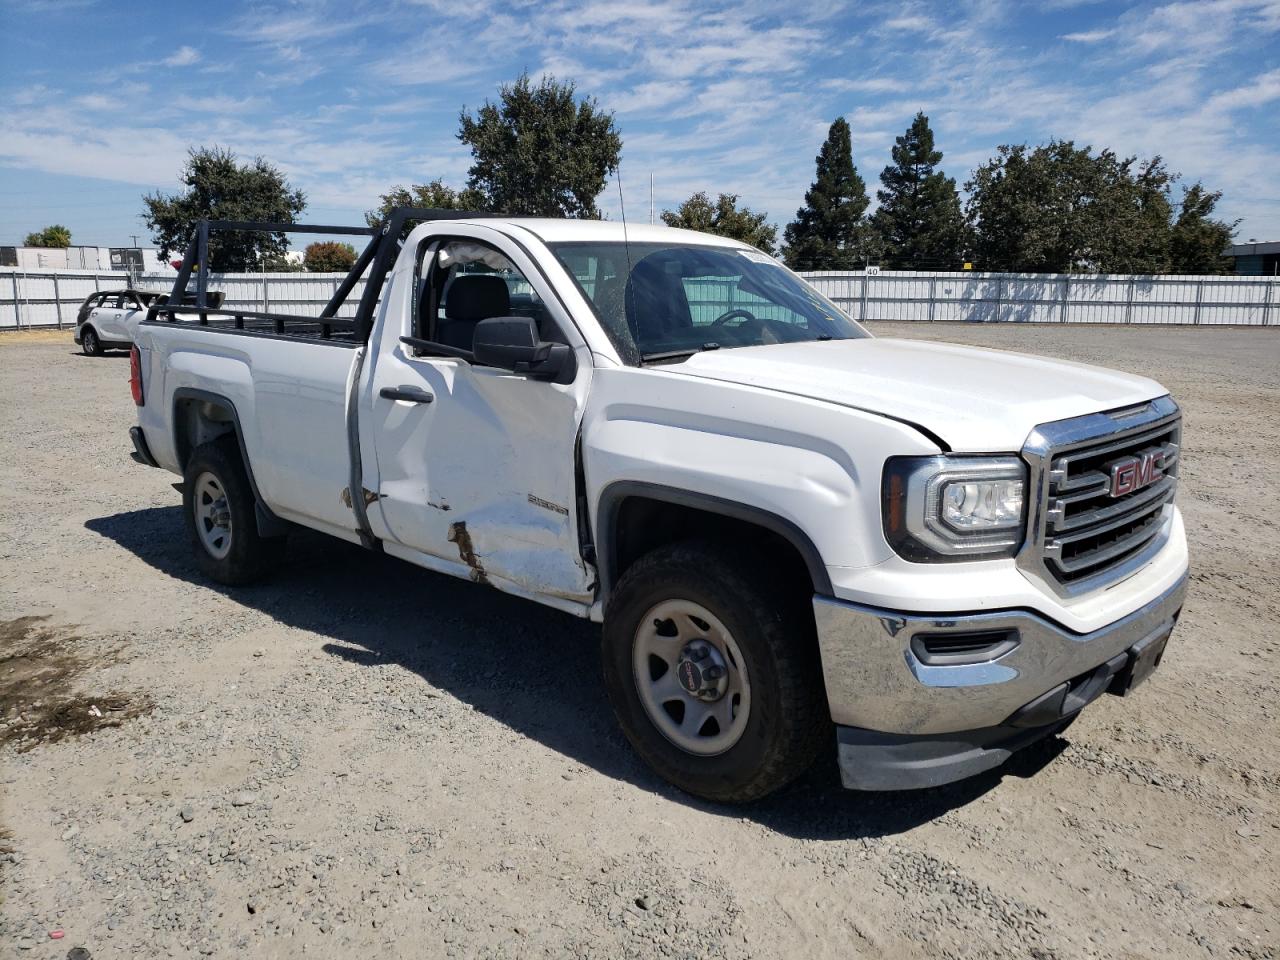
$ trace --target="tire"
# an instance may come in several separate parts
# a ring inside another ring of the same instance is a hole
[[[197,447],[184,470],[183,503],[186,526],[199,568],[209,578],[224,585],[239,586],[260,580],[279,563],[286,537],[262,537],[257,529],[256,500],[234,436],[228,435]]]
[[[104,349],[101,339],[93,327],[87,325],[82,328],[81,335],[81,344],[82,352],[87,356],[99,357],[103,355]]]
[[[767,557],[751,564],[750,557],[710,543],[690,542],[661,547],[635,562],[621,579],[605,617],[602,657],[606,689],[625,735],[643,759],[663,778],[687,793],[715,802],[746,803],[773,793],[809,768],[831,731],[808,597],[788,596],[769,579]],[[728,671],[727,688],[712,704],[687,695],[696,672],[706,692],[708,665]],[[672,698],[664,664],[674,671],[684,709]],[[666,642],[689,653],[671,667]],[[690,723],[703,723],[696,734],[689,735],[681,721],[687,717]],[[719,715],[715,724],[698,720],[707,710]],[[698,670],[689,671],[688,660],[702,655]]]

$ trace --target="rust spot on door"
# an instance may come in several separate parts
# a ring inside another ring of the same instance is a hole
[[[365,506],[367,506],[382,498],[383,495],[362,487],[362,493]],[[349,487],[344,487],[340,494],[341,501],[348,509],[352,509],[352,499]]]
[[[460,558],[471,570],[471,579],[478,583],[488,583],[486,574],[482,563],[476,554],[473,546],[471,536],[464,521],[459,521],[450,525],[447,539],[457,545]]]

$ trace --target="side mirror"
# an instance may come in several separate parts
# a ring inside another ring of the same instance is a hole
[[[472,351],[475,363],[526,374],[536,378],[567,382],[572,379],[574,368],[574,354],[567,345],[540,341],[536,322],[530,317],[500,317],[481,320],[475,327]]]

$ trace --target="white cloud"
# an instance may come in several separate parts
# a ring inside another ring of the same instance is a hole
[[[1205,108],[1207,112],[1228,111],[1262,106],[1280,98],[1280,69],[1274,69],[1265,74],[1251,79],[1241,86],[1215,94],[1206,103]]]
[[[175,67],[188,66],[197,63],[201,58],[200,52],[191,46],[182,45],[175,53],[161,61],[165,66]]]
[[[874,76],[861,79],[853,79],[837,78],[824,81],[822,85],[825,89],[842,92],[859,93],[903,93],[920,88],[920,81],[916,79],[911,81],[889,77]]]
[[[1114,28],[1109,29],[1098,29],[1094,30],[1070,33],[1062,35],[1060,39],[1072,42],[1091,44],[1100,42],[1113,36],[1116,32]]]
[[[171,101],[171,105],[182,111],[197,113],[230,114],[240,114],[256,106],[260,101],[252,97],[238,98],[221,95],[198,96],[180,95]]]
[[[928,32],[934,30],[936,25],[931,19],[925,16],[916,14],[917,15],[904,15],[892,18],[884,22],[882,32],[888,33],[915,32]]]

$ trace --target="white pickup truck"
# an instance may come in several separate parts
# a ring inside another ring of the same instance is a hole
[[[214,230],[318,230],[278,224],[202,224],[169,300],[140,325],[133,357],[134,459],[181,474],[187,528],[201,567],[216,582],[239,585],[269,572],[293,523],[603,623],[603,680],[626,737],[657,773],[688,792],[717,801],[749,801],[780,788],[835,745],[844,785],[861,790],[940,785],[997,766],[1016,749],[1061,730],[1103,691],[1126,694],[1158,665],[1183,602],[1189,560],[1175,493],[1181,423],[1179,409],[1158,382],[1098,368],[990,350],[874,337],[771,257],[730,239],[661,227],[397,210],[318,318],[209,308],[204,251]],[[365,288],[353,312],[339,309],[361,281]]]

